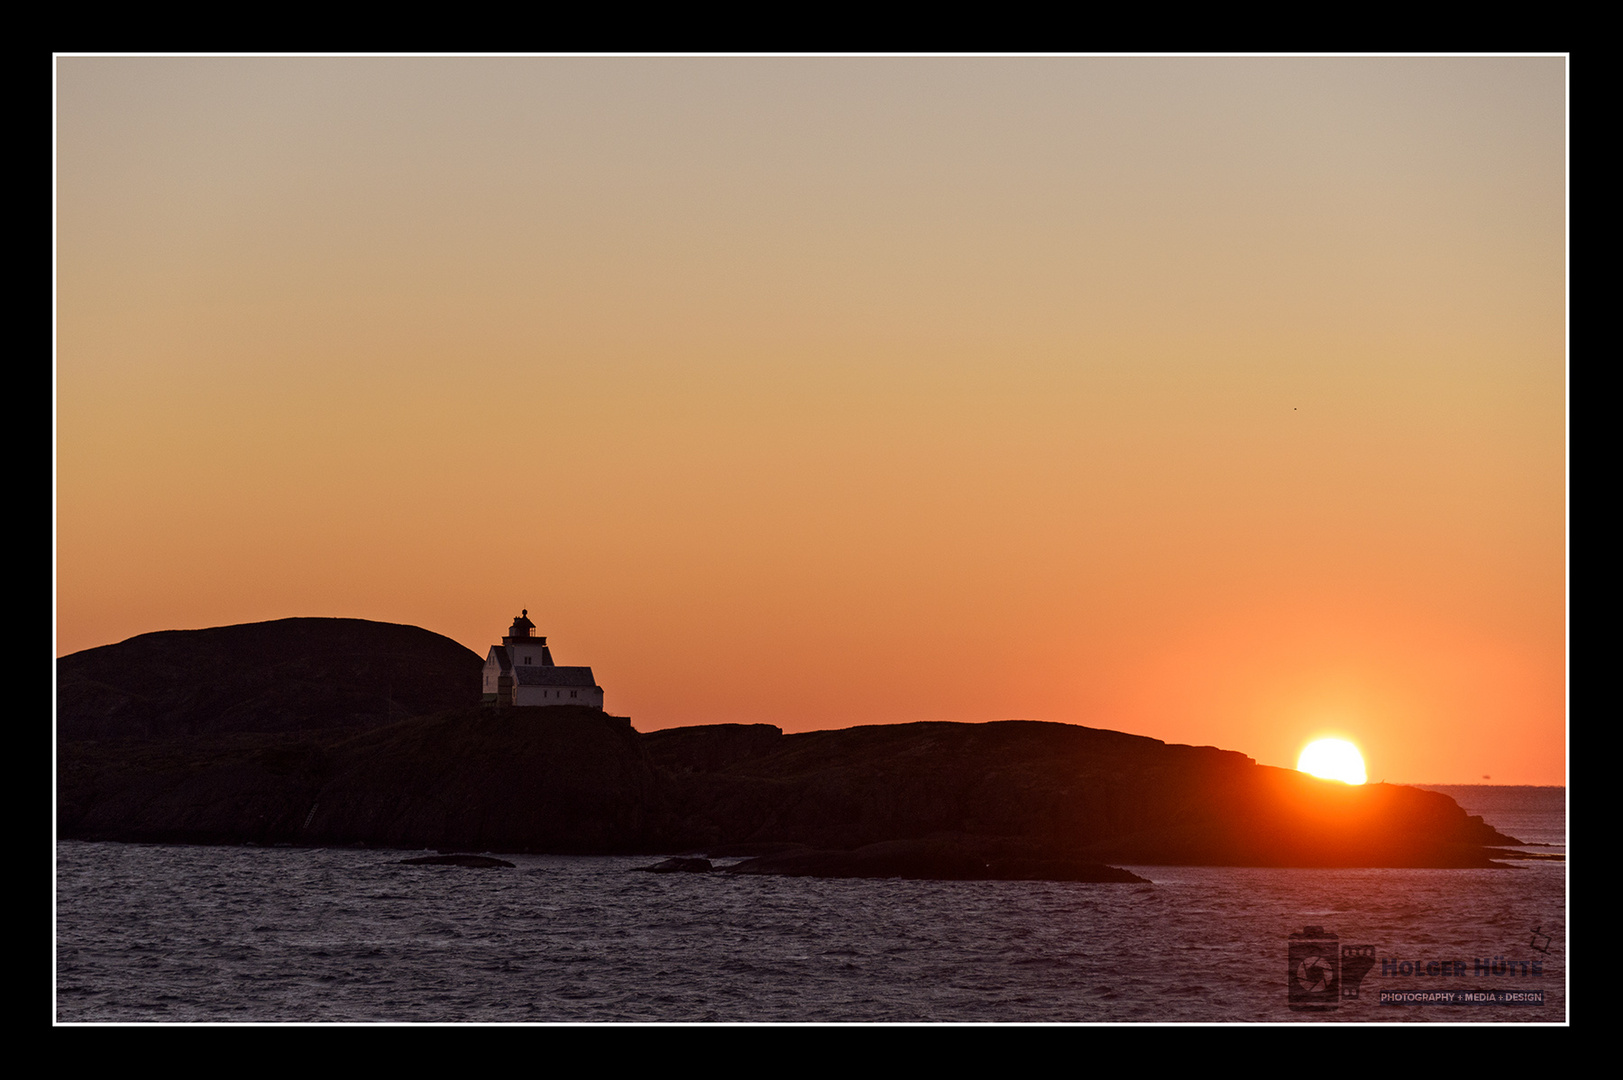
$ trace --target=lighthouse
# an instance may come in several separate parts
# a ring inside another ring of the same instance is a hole
[[[581,706],[603,710],[603,689],[596,683],[589,666],[562,666],[555,663],[545,636],[535,636],[535,626],[525,609],[513,621],[501,644],[490,647],[483,673],[483,701],[497,705],[532,707]]]

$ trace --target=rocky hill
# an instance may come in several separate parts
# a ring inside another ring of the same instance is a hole
[[[419,627],[340,618],[294,618],[197,630],[156,632],[62,657],[57,662],[57,734],[59,739],[143,737],[373,727],[478,702],[483,658],[454,641]]]

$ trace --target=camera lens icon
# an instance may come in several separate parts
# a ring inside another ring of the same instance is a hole
[[[1297,963],[1293,975],[1293,984],[1307,994],[1321,994],[1329,991],[1336,980],[1335,966],[1333,959],[1317,956],[1311,956],[1303,959]]]

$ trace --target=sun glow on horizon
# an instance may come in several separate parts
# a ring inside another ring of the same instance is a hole
[[[1343,739],[1327,738],[1314,741],[1301,751],[1296,769],[1320,778],[1337,780],[1354,785],[1361,785],[1367,783],[1367,775],[1361,752],[1351,743]]]

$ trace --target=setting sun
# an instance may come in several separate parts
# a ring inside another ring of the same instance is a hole
[[[1327,738],[1314,741],[1302,750],[1296,768],[1320,778],[1339,780],[1349,784],[1357,785],[1366,783],[1367,776],[1363,759],[1358,749],[1352,743],[1339,739]]]

